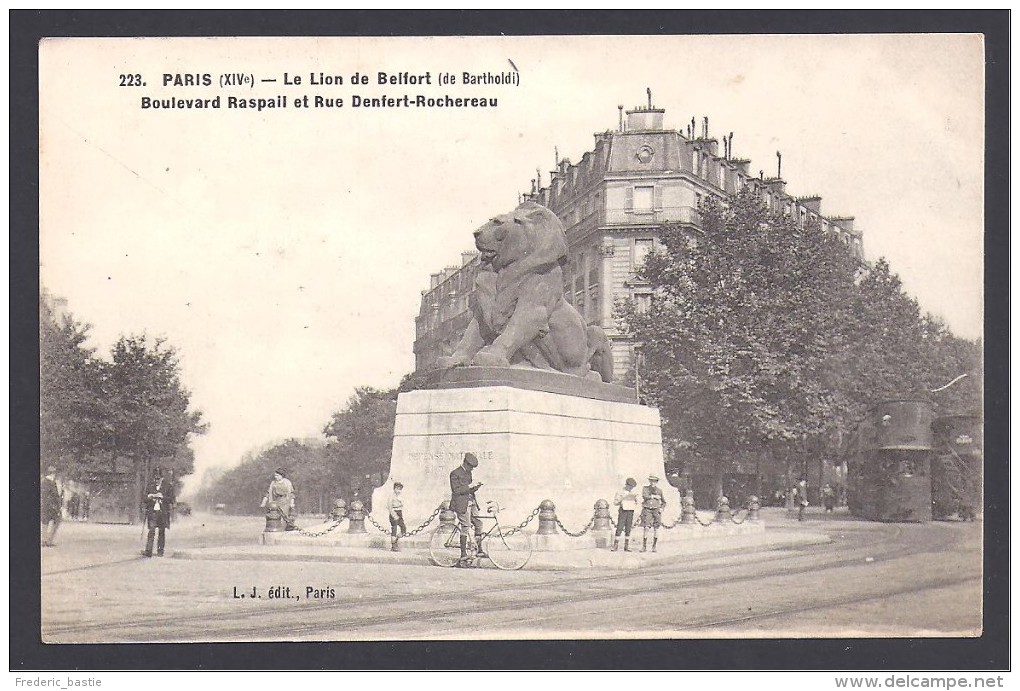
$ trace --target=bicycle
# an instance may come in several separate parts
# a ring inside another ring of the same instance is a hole
[[[498,517],[500,507],[495,501],[487,501],[487,515],[478,515],[479,519],[494,520],[493,526],[483,533],[479,541],[486,556],[500,570],[517,570],[523,568],[532,556],[533,548],[530,537],[522,531],[505,532],[499,522]],[[472,535],[467,537],[467,555],[462,561],[460,547],[460,538],[463,533],[458,523],[440,525],[432,534],[429,547],[430,557],[434,564],[443,567],[453,567],[459,563],[465,566],[476,566],[480,558],[477,554],[478,548]]]

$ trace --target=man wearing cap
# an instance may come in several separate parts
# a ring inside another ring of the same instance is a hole
[[[650,526],[653,530],[652,552],[656,552],[658,531],[661,524],[661,517],[665,502],[662,491],[657,485],[659,478],[653,474],[648,477],[649,484],[642,488],[642,512],[641,517],[643,529],[643,539],[642,552],[647,552],[647,534]]]
[[[282,468],[278,468],[275,472],[266,494],[260,506],[264,508],[271,502],[275,502],[278,506],[289,529],[293,528],[293,522],[291,514],[295,504],[294,490],[292,482],[286,476],[286,471]]]
[[[175,499],[172,483],[164,478],[161,468],[157,467],[153,470],[153,475],[146,489],[146,519],[148,526],[146,546],[143,555],[151,558],[154,540],[158,531],[158,540],[156,540],[157,556],[163,557],[165,546],[165,532],[169,527],[171,509]]]
[[[468,536],[473,529],[477,548],[476,557],[486,557],[481,547],[482,526],[480,520],[477,516],[477,505],[475,493],[482,483],[472,484],[472,471],[478,464],[478,459],[472,452],[464,453],[462,464],[453,470],[450,474],[451,497],[450,502],[450,509],[456,513],[461,532],[460,539],[461,560],[458,565],[467,565],[467,542]]]
[[[54,546],[54,538],[61,521],[62,496],[56,481],[56,470],[55,466],[49,466],[44,477],[42,478],[40,487],[41,513],[41,522],[46,524],[46,533],[41,546],[48,547]]]

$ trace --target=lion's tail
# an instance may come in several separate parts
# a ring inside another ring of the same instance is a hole
[[[594,325],[589,325],[586,330],[588,347],[587,358],[592,370],[598,372],[605,383],[613,383],[613,358],[610,340],[601,327]]]

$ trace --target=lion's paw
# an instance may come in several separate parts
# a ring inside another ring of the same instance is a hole
[[[456,356],[442,356],[437,359],[437,365],[439,369],[449,369],[460,366],[465,366],[469,363],[464,358]]]
[[[501,367],[508,367],[510,363],[507,358],[498,353],[487,351],[483,349],[476,354],[472,360],[472,365],[478,366]]]

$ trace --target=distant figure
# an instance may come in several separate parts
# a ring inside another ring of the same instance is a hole
[[[794,495],[798,511],[798,521],[805,521],[805,511],[808,505],[807,492],[807,483],[806,479],[802,477],[794,490]]]
[[[451,497],[450,502],[450,509],[456,513],[461,532],[460,539],[460,548],[461,554],[458,566],[470,566],[467,556],[467,540],[473,529],[477,549],[476,557],[486,557],[481,547],[482,533],[482,526],[481,521],[477,516],[478,508],[475,493],[482,483],[473,483],[472,470],[478,466],[478,459],[472,452],[464,453],[462,464],[453,470],[450,474]]]
[[[632,478],[627,478],[623,489],[615,494],[614,504],[619,506],[616,531],[611,551],[618,551],[620,534],[624,534],[624,552],[630,552],[629,544],[634,514],[638,506],[638,498],[634,491],[637,482]]]
[[[153,471],[153,475],[146,489],[146,519],[148,526],[146,546],[142,554],[148,558],[152,557],[154,538],[156,541],[157,556],[164,557],[165,543],[165,531],[169,528],[172,508],[175,501],[174,490],[171,482],[163,477],[162,468],[156,467]],[[155,537],[158,531],[158,539]]]
[[[291,515],[295,504],[295,494],[293,485],[286,475],[286,471],[282,468],[278,468],[275,472],[266,494],[260,506],[264,509],[271,502],[275,502],[283,515],[288,530],[294,529],[294,522]]]
[[[652,553],[657,551],[658,530],[661,525],[661,517],[665,502],[662,491],[657,485],[659,478],[653,474],[648,476],[649,485],[642,488],[642,512],[641,517],[643,529],[643,537],[642,552],[647,552],[647,534],[650,526],[653,530]]]
[[[82,521],[89,521],[90,509],[90,492],[87,491],[84,495],[82,501]]]
[[[836,492],[828,482],[823,487],[821,491],[823,503],[826,513],[831,513],[833,512],[836,500]]]
[[[55,466],[49,466],[45,476],[41,479],[40,492],[41,523],[46,524],[46,532],[42,544],[43,548],[55,546],[54,539],[62,518],[61,510],[62,502],[61,492],[56,482],[56,470]]]
[[[393,485],[393,491],[388,501],[387,505],[391,529],[391,550],[395,552],[400,550],[398,543],[399,537],[405,536],[407,532],[403,516],[403,501],[399,498],[403,488],[403,484],[396,481]]]

